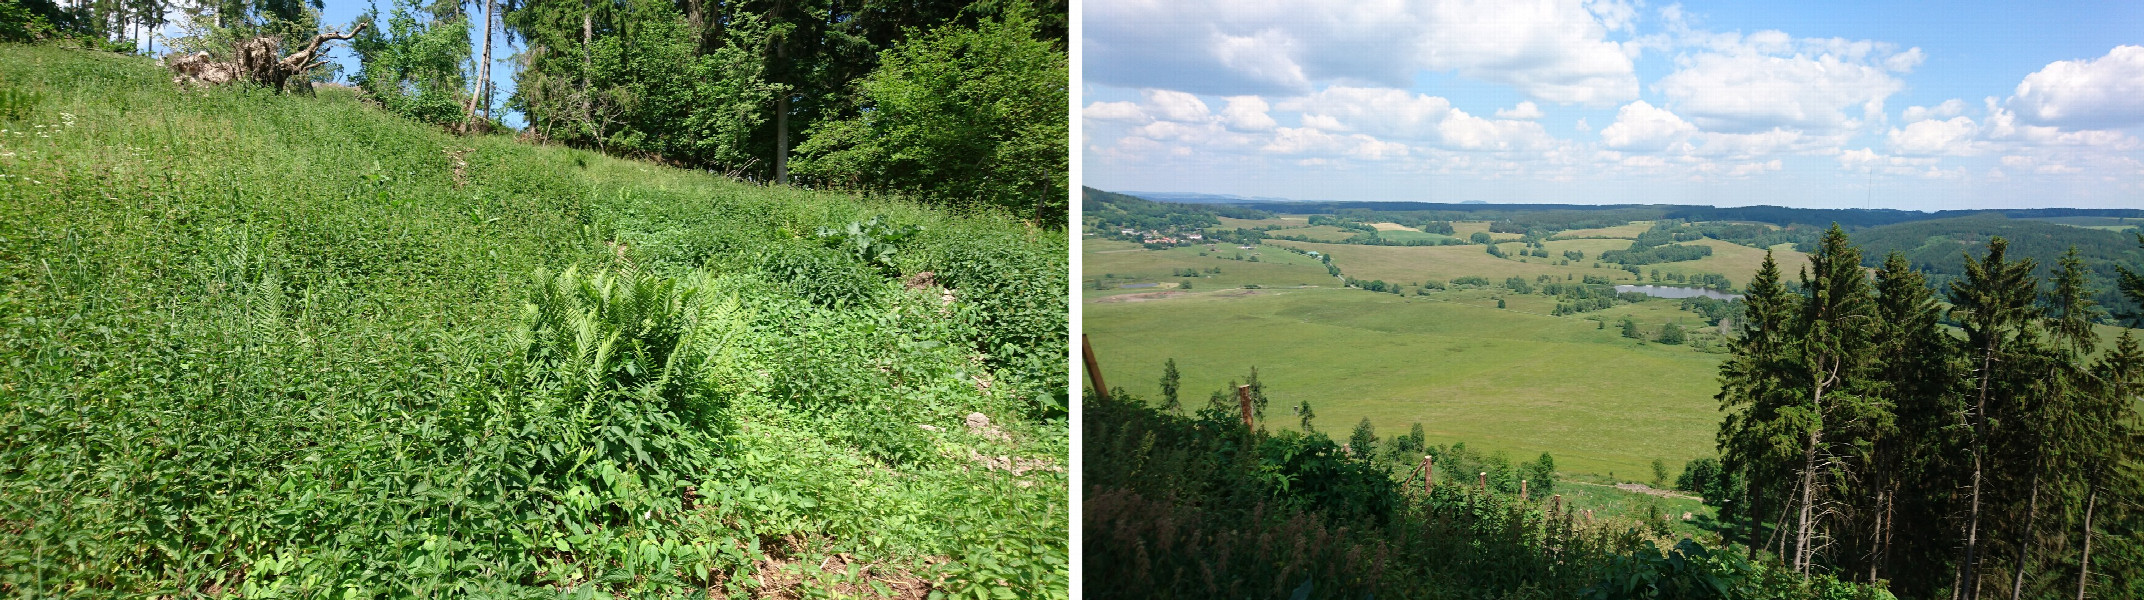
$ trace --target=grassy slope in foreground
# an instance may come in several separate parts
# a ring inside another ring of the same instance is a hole
[[[1719,355],[1694,352],[1687,347],[1637,343],[1591,321],[1494,309],[1494,302],[1453,291],[1416,299],[1345,289],[1192,291],[1192,295],[1154,301],[1083,303],[1085,328],[1109,382],[1147,398],[1160,398],[1157,382],[1165,359],[1174,358],[1183,377],[1181,399],[1193,410],[1210,394],[1255,366],[1271,400],[1266,412],[1267,428],[1295,428],[1289,408],[1309,399],[1321,429],[1342,437],[1360,419],[1368,416],[1383,438],[1403,433],[1412,422],[1421,422],[1433,443],[1467,442],[1470,447],[1504,451],[1516,462],[1550,451],[1562,471],[1604,474],[1611,470],[1624,480],[1648,477],[1652,459],[1660,458],[1679,468],[1685,459],[1710,455],[1718,414],[1714,395]],[[1445,295],[1472,299],[1465,303],[1438,300]]]
[[[585,592],[648,596],[768,593],[785,584],[866,594],[1011,586],[1027,597],[1061,594],[1067,584],[1066,427],[1034,416],[1063,390],[1065,236],[990,216],[953,216],[911,205],[740,184],[686,171],[492,137],[458,138],[390,117],[338,92],[309,98],[236,88],[180,91],[147,59],[0,44],[0,86],[39,97],[28,116],[0,126],[0,323],[0,589],[278,595]],[[812,232],[877,216],[925,228],[880,265],[814,243]],[[907,290],[894,278],[927,269],[955,291]],[[963,427],[968,412],[988,414],[991,428]]]

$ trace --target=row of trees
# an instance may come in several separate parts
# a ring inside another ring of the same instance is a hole
[[[1696,484],[1730,490],[1717,500],[1751,555],[1767,549],[1796,572],[1830,574],[1862,581],[1890,580],[1901,597],[2130,597],[2144,591],[2144,513],[2135,502],[2144,496],[2144,439],[2135,407],[2144,389],[2144,352],[2127,332],[2104,353],[2091,323],[2097,315],[2086,270],[2073,252],[2061,260],[2044,290],[2030,260],[2008,260],[2005,241],[1996,237],[1940,299],[1923,274],[1894,253],[1872,277],[1861,266],[1861,252],[1836,225],[1823,235],[1791,292],[1769,255],[1747,291],[1745,312],[1722,372],[1719,481]]]
[[[498,129],[500,107],[492,65],[510,49],[493,47],[496,38],[513,47],[515,86],[502,107],[522,114],[533,137],[763,181],[904,195],[924,202],[962,207],[995,207],[1059,227],[1068,213],[1069,74],[1064,0],[490,0],[393,0],[375,5],[344,31],[365,25],[351,45],[362,67],[349,78],[384,108],[408,117],[465,131]],[[132,52],[180,11],[194,30],[175,45],[226,62],[240,42],[261,37],[300,41],[323,31],[320,0],[89,0],[64,6],[49,0],[0,6],[0,38],[20,40],[83,36]]]

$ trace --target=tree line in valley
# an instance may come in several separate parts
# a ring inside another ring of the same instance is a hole
[[[359,30],[351,45],[361,66],[347,77],[387,111],[468,132],[499,129],[503,110],[520,113],[530,138],[720,172],[743,179],[900,195],[928,203],[965,208],[995,207],[1046,225],[1061,226],[1067,215],[1069,82],[1065,0],[482,0],[396,0],[374,4],[354,22],[341,27],[320,22],[321,0],[102,0],[63,6],[46,0],[0,8],[0,39],[87,38],[115,51],[146,51],[155,31],[183,12],[192,32],[173,42],[183,52],[205,51],[224,61],[242,41],[265,36],[300,41],[323,31]],[[504,60],[514,65],[512,92],[502,96],[491,65]],[[337,76],[330,66],[310,74],[316,82]]]
[[[1792,286],[1769,255],[1746,290],[1744,315],[1722,371],[1721,469],[1701,486],[1748,555],[1770,552],[1791,570],[1866,582],[1887,581],[1904,598],[2136,597],[2144,589],[2144,428],[2136,409],[2144,388],[2144,350],[2127,330],[2108,348],[2093,328],[2102,311],[2093,300],[2094,281],[2075,249],[2060,257],[2043,285],[2033,260],[2012,258],[2009,241],[1995,236],[1941,293],[1902,253],[1892,252],[1870,276],[1860,251],[1836,225],[1822,236]],[[2135,273],[2119,268],[2121,295],[2144,300],[2144,286]]]

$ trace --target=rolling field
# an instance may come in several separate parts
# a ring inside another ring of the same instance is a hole
[[[1335,286],[1339,284],[1319,261],[1303,255],[1267,247],[1254,251],[1237,250],[1235,246],[1222,245],[1207,256],[1198,255],[1206,246],[1184,247],[1149,252],[1137,244],[1111,240],[1087,240],[1082,249],[1084,270],[1083,293],[1089,300],[1102,296],[1158,291],[1154,288],[1120,288],[1105,290],[1093,290],[1093,280],[1100,279],[1107,284],[1192,282],[1192,291],[1223,288],[1237,288],[1253,284],[1265,287]],[[1220,269],[1218,274],[1204,273],[1198,278],[1175,277],[1174,271],[1181,268]],[[1260,262],[1239,261],[1232,258],[1238,254],[1259,257]]]
[[[1270,231],[1270,235],[1300,236],[1308,239],[1331,242],[1340,242],[1358,235],[1358,233],[1327,225],[1290,228]]]
[[[1307,217],[1297,217],[1280,216],[1270,219],[1239,219],[1227,217],[1217,217],[1223,228],[1231,229],[1244,228],[1248,229],[1269,226],[1276,226],[1297,227],[1307,225]]]
[[[1618,281],[1635,282],[1628,272],[1604,264],[1602,268],[1592,268],[1591,260],[1560,266],[1554,264],[1562,258],[1552,252],[1552,258],[1502,259],[1489,255],[1478,245],[1422,247],[1374,246],[1310,243],[1269,239],[1268,244],[1329,253],[1347,276],[1365,280],[1381,279],[1387,281],[1417,282],[1425,280],[1449,280],[1456,277],[1479,275],[1498,281],[1511,276],[1521,276],[1530,280],[1545,273],[1559,279],[1589,275],[1609,277]],[[1503,249],[1514,252],[1521,247],[1517,244],[1506,244]]]
[[[1604,228],[1569,230],[1556,233],[1550,239],[1616,238],[1633,240],[1651,227],[1652,221],[1636,221],[1623,225]]]
[[[1397,230],[1380,230],[1379,235],[1380,239],[1405,242],[1418,240],[1436,242],[1455,238],[1448,236],[1409,229],[1401,229]]]
[[[1496,310],[1489,290],[1441,293],[1417,298],[1339,289],[1306,290],[1216,290],[1151,302],[1085,304],[1085,329],[1110,383],[1147,398],[1158,398],[1162,362],[1174,357],[1183,376],[1181,399],[1192,409],[1203,404],[1207,395],[1256,366],[1271,402],[1266,411],[1265,427],[1296,428],[1288,407],[1310,400],[1320,429],[1343,434],[1364,416],[1386,437],[1421,422],[1433,443],[1461,442],[1521,459],[1550,451],[1563,472],[1637,474],[1658,457],[1677,467],[1690,458],[1710,455],[1717,420],[1715,372],[1722,355],[1625,339],[1588,319],[1551,317],[1524,310]],[[1647,302],[1633,307],[1674,310],[1668,302]]]
[[[1552,257],[1547,258],[1515,256],[1524,247],[1516,243],[1501,243],[1499,248],[1514,258],[1498,258],[1487,254],[1481,246],[1402,247],[1309,243],[1275,239],[1268,243],[1329,253],[1347,276],[1359,279],[1414,282],[1477,275],[1500,281],[1505,277],[1518,276],[1531,279],[1544,274],[1560,279],[1567,277],[1604,276],[1623,284],[1640,282],[1617,264],[1603,262],[1599,268],[1592,267],[1600,251],[1627,248],[1629,243],[1605,238],[1544,242]],[[1680,274],[1715,273],[1725,275],[1738,286],[1746,284],[1764,259],[1764,251],[1719,240],[1705,239],[1683,243],[1714,247],[1714,255],[1698,260],[1640,266],[1649,275],[1652,270]],[[1806,263],[1806,256],[1783,243],[1772,250],[1784,273],[1790,277],[1796,267]],[[1584,250],[1587,259],[1557,266],[1563,250]]]
[[[1462,239],[1469,239],[1474,232],[1486,232],[1490,233],[1493,239],[1499,241],[1520,240],[1523,236],[1519,234],[1489,232],[1490,223],[1486,221],[1452,221],[1454,232],[1453,236]]]

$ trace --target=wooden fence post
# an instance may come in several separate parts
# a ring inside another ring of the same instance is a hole
[[[1423,460],[1424,470],[1424,489],[1426,494],[1432,490],[1434,478],[1434,467],[1433,456],[1425,455]]]
[[[1251,400],[1249,396],[1248,385],[1239,385],[1238,389],[1241,411],[1241,416],[1243,424],[1248,428],[1253,427],[1253,417]]]
[[[1521,479],[1520,500],[1523,502],[1528,499],[1528,484],[1527,480]]]
[[[1552,495],[1551,512],[1553,514],[1561,513],[1561,494]]]
[[[1081,337],[1084,363],[1092,385],[1098,398],[1105,401],[1109,399],[1107,388],[1086,334],[1082,333]]]
[[[1486,472],[1481,472],[1479,476],[1478,489],[1484,492],[1486,491]]]

